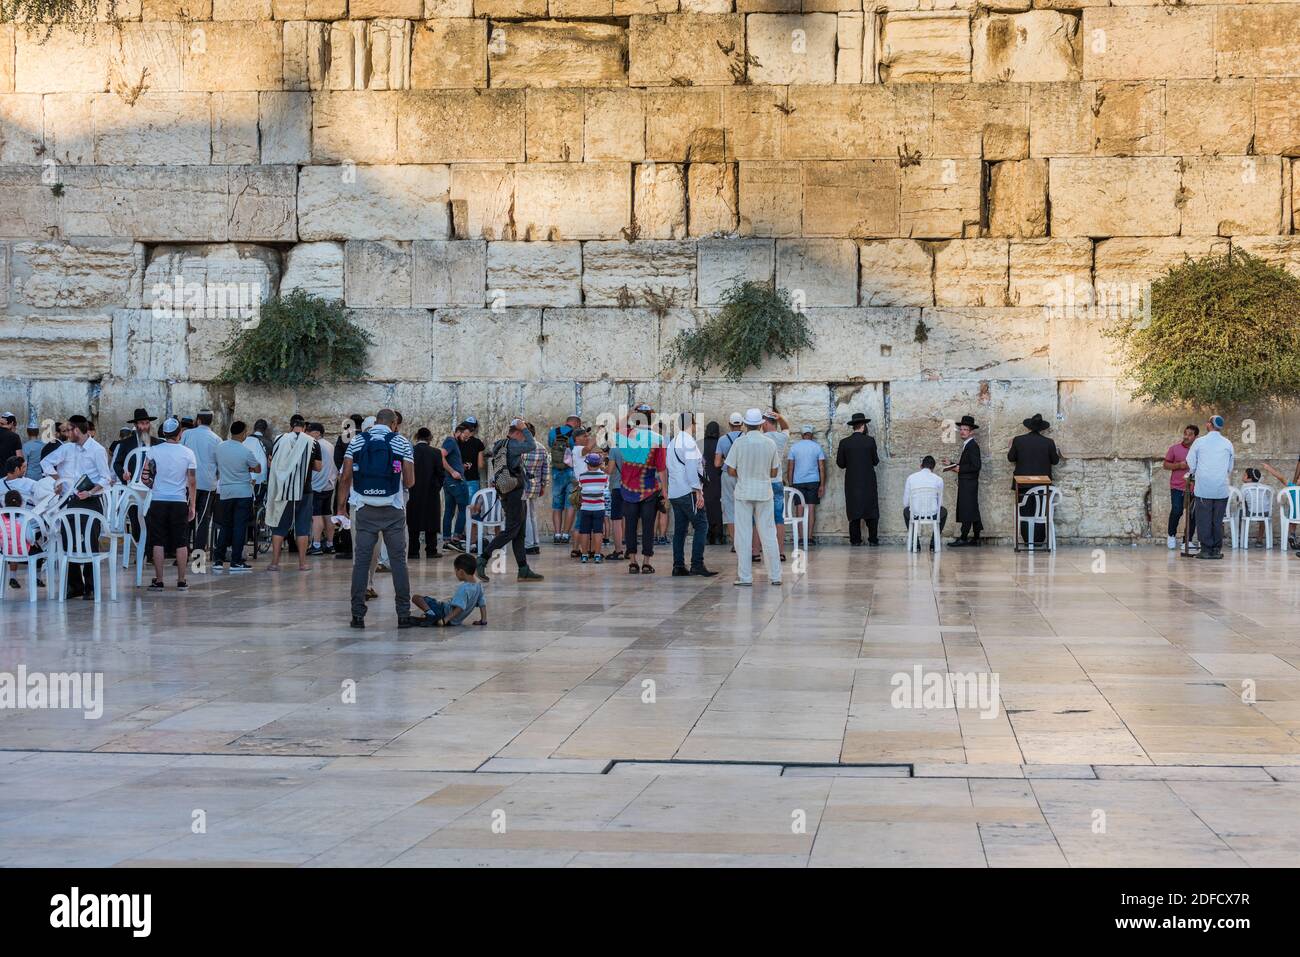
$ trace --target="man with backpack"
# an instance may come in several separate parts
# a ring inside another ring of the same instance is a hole
[[[573,452],[575,432],[581,428],[581,418],[574,414],[567,417],[564,425],[549,429],[547,445],[550,453],[550,463],[552,482],[553,542],[561,543],[570,541],[575,512],[569,498],[576,485]]]
[[[477,564],[477,576],[484,582],[489,581],[487,570],[494,551],[508,544],[512,547],[517,567],[517,582],[542,581],[543,576],[531,570],[527,562],[525,543],[526,509],[524,498],[528,480],[523,467],[523,457],[534,448],[534,439],[523,418],[515,418],[510,423],[507,437],[499,440],[493,445],[488,465],[487,479],[496,490],[501,503],[505,526],[488,544]]]
[[[407,533],[404,489],[414,485],[414,454],[410,441],[394,431],[397,419],[393,409],[380,409],[371,428],[354,436],[347,449],[339,476],[337,514],[346,521],[349,504],[355,509],[353,523],[353,567],[351,581],[351,628],[365,628],[366,596],[371,558],[381,534],[386,545],[394,589],[398,628],[417,627],[410,616],[410,590],[407,560]]]

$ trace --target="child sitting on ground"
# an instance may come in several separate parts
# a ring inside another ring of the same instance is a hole
[[[581,496],[578,516],[579,548],[582,552],[581,563],[603,563],[601,550],[605,515],[605,498],[609,485],[609,477],[603,463],[603,456],[593,451],[584,457],[585,469],[577,476]]]
[[[476,579],[476,560],[473,555],[459,554],[454,561],[455,575],[460,584],[452,597],[445,601],[429,596],[412,595],[412,603],[425,614],[423,627],[445,627],[463,624],[475,607],[479,609],[481,617],[472,624],[483,627],[487,624],[486,603],[483,587]]]

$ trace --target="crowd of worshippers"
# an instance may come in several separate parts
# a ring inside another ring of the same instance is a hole
[[[383,408],[372,416],[352,415],[334,442],[321,424],[295,414],[278,435],[265,419],[232,422],[224,440],[213,431],[214,412],[162,419],[140,407],[105,450],[91,421],[79,414],[55,425],[47,442],[32,424],[23,443],[13,413],[0,413],[0,490],[6,507],[32,507],[41,498],[102,513],[101,492],[117,482],[148,491],[145,508],[131,507],[126,521],[132,538],[145,537],[153,569],[151,590],[163,590],[169,559],[181,590],[196,554],[211,572],[246,573],[261,547],[270,549],[266,572],[280,572],[287,553],[307,572],[315,556],[352,560],[351,625],[362,629],[378,571],[392,574],[399,627],[463,622],[475,606],[487,620],[481,584],[489,579],[495,553],[508,548],[513,554],[518,582],[542,581],[528,560],[542,551],[539,527],[549,497],[552,544],[566,546],[574,563],[625,563],[628,574],[653,576],[655,549],[671,547],[673,576],[714,577],[704,560],[706,545],[731,545],[738,587],[753,585],[753,567],[761,558],[768,582],[779,586],[786,559],[786,501],[792,501],[809,546],[817,546],[816,515],[826,495],[829,459],[810,423],[794,432],[781,412],[756,408],[730,414],[726,433],[712,420],[701,429],[690,412],[662,417],[646,402],[623,413],[613,429],[587,427],[578,413],[544,430],[519,416],[490,445],[481,438],[478,419],[468,415],[440,440],[425,426],[408,436],[401,412]],[[1203,559],[1221,556],[1222,520],[1236,457],[1216,415],[1202,434],[1191,425],[1165,455],[1162,467],[1170,472],[1169,548],[1185,509],[1194,506]],[[904,484],[901,513],[906,527],[916,491],[933,490],[943,500],[944,472],[955,473],[957,535],[950,547],[976,547],[982,543],[979,424],[970,414],[955,421],[956,459],[925,456]],[[879,546],[878,448],[864,413],[856,412],[835,451],[835,464],[842,472],[850,546]],[[1052,468],[1062,461],[1046,420],[1035,414],[1006,452],[1017,476],[1052,482]],[[429,560],[456,551],[456,577],[464,588],[448,600],[411,594],[407,562],[422,555]],[[66,596],[93,598],[93,565],[70,565]],[[475,546],[466,535],[477,523],[481,537]],[[1198,486],[1193,497],[1186,489],[1192,471]],[[949,510],[940,507],[938,525],[945,528]],[[1262,473],[1250,468],[1246,483],[1259,481]]]

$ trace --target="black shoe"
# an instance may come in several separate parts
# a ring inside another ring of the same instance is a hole
[[[526,554],[531,555],[535,555],[540,554],[541,551],[540,546],[535,546],[526,548]]]
[[[517,575],[517,581],[523,582],[536,581],[540,581],[544,580],[544,576],[535,572],[527,566],[519,568]]]
[[[873,540],[869,540],[867,544],[871,547],[877,547],[881,544],[878,539]]]
[[[704,565],[692,567],[689,571],[689,574],[693,576],[704,577],[715,577],[718,573],[708,569]]]
[[[399,617],[397,625],[398,629],[406,629],[416,627],[420,627],[420,623],[416,620],[409,616],[404,617]]]
[[[9,587],[13,589],[18,589],[21,587],[17,579],[12,576],[9,580]]]
[[[971,542],[967,539],[958,538],[950,542],[949,548],[968,547]]]
[[[1208,550],[1204,550],[1195,556],[1195,560],[1211,560],[1215,557]]]
[[[95,595],[93,589],[85,592],[81,596],[83,600],[90,601],[95,601]],[[180,587],[185,587],[183,582],[177,586]]]
[[[671,577],[689,577],[691,573],[689,569],[685,566],[674,566],[671,573]]]
[[[426,559],[439,559],[442,557],[442,553],[439,551],[433,551],[426,553]]]
[[[187,581],[183,580],[177,582],[176,588],[180,590],[187,590],[189,586]],[[94,597],[89,592],[87,597]]]
[[[490,580],[487,574],[487,559],[484,557],[480,557],[477,562],[476,569],[476,574],[480,581],[485,582],[489,582]]]
[[[466,549],[463,542],[453,539],[451,539],[444,542],[444,549],[453,550],[465,553]]]
[[[364,617],[351,616],[350,627],[356,629],[365,629]]]
[[[851,541],[850,544],[851,547],[862,547],[866,543],[859,541]]]

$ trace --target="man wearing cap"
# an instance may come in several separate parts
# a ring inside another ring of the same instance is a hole
[[[1050,422],[1044,419],[1039,412],[1021,423],[1030,431],[1013,438],[1007,455],[1008,461],[1014,464],[1013,475],[1046,476],[1050,481],[1052,477],[1052,467],[1061,461],[1055,442],[1043,433],[1050,428]],[[1046,538],[1046,526],[1034,526],[1035,544],[1042,544]],[[1020,508],[1020,515],[1032,515],[1035,509],[1031,501]],[[1022,494],[1035,486],[1015,486],[1013,478],[1013,488],[1017,488]],[[1017,521],[1017,536],[1022,535],[1026,526]]]
[[[573,464],[574,432],[583,425],[580,416],[573,414],[567,417],[563,425],[551,428],[548,433],[547,444],[550,454],[552,489],[553,543],[570,542],[572,525],[574,520],[574,510],[570,502],[570,496],[575,484]]]
[[[674,516],[673,541],[673,577],[692,576],[711,577],[716,574],[705,567],[704,560],[707,519],[704,507],[703,476],[703,458],[691,430],[694,425],[694,416],[688,412],[682,412],[678,420],[678,430],[668,444],[667,457],[668,493]],[[685,560],[685,539],[688,525],[692,530],[692,554],[689,568]]]
[[[461,437],[458,441],[463,467],[463,474],[468,500],[472,500],[474,495],[482,488],[481,470],[484,466],[485,443],[478,437],[479,424],[476,416],[467,416],[462,423]]]
[[[800,431],[801,439],[791,445],[787,455],[787,473],[788,483],[800,492],[804,501],[802,513],[807,515],[807,533],[809,545],[815,545],[814,531],[815,511],[825,493],[827,456],[815,437],[814,427],[810,424],[804,424]]]
[[[739,412],[732,412],[729,417],[729,431],[719,439],[716,448],[714,465],[721,473],[721,503],[723,522],[726,528],[726,534],[732,543],[731,551],[735,553],[734,540],[735,523],[734,506],[735,478],[725,467],[725,460],[734,442],[742,436],[743,415]]]
[[[958,462],[954,464],[950,459],[944,458],[944,470],[957,472],[956,520],[962,525],[960,537],[951,543],[951,547],[977,546],[981,545],[982,523],[979,504],[979,475],[982,465],[981,449],[974,438],[974,433],[979,427],[972,416],[967,413],[957,424],[959,437],[963,443]]]
[[[753,527],[757,524],[765,566],[771,585],[781,585],[781,573],[779,547],[776,539],[775,516],[771,501],[773,494],[773,483],[780,476],[781,459],[775,443],[762,431],[763,415],[760,409],[750,408],[743,417],[744,434],[733,443],[726,460],[727,471],[736,479],[735,494],[735,544],[737,556],[737,586],[751,586],[753,557],[752,545]]]
[[[1196,558],[1208,560],[1222,559],[1222,533],[1223,521],[1230,489],[1231,474],[1235,466],[1235,451],[1232,443],[1221,434],[1225,419],[1219,415],[1214,415],[1208,420],[1206,433],[1193,442],[1187,456],[1188,478],[1192,480],[1196,504],[1195,516],[1201,549]]]
[[[60,495],[74,497],[77,501],[70,504],[102,513],[102,504],[99,496],[113,481],[105,450],[90,434],[91,425],[84,416],[74,415],[68,420],[70,439],[43,457],[42,463],[46,477],[53,477]],[[94,565],[69,563],[66,584],[68,598],[83,596],[88,600],[93,599]],[[90,537],[92,551],[99,551],[98,522],[95,522]],[[93,485],[89,490],[76,488],[83,476]]]
[[[867,425],[871,420],[860,412],[855,412],[848,421],[853,433],[840,442],[837,452],[837,466],[845,472],[844,487],[846,514],[849,524],[850,545],[863,546],[861,526],[864,521],[867,526],[869,546],[878,546],[879,505],[875,467],[880,463],[875,439],[867,433]]]
[[[476,573],[483,582],[489,581],[487,571],[493,552],[507,545],[512,548],[517,568],[517,582],[533,582],[543,580],[543,576],[533,571],[528,565],[525,542],[526,507],[524,502],[527,480],[523,466],[523,457],[534,447],[534,436],[527,430],[525,420],[517,417],[511,420],[506,437],[495,442],[492,452],[493,460],[504,449],[506,461],[506,475],[500,478],[513,480],[511,487],[503,491],[496,474],[487,476],[487,481],[496,483],[504,520],[504,527],[487,545],[478,561]]]
[[[152,489],[149,506],[145,516],[154,574],[150,590],[164,589],[163,571],[165,555],[168,550],[174,550],[176,557],[177,589],[187,589],[189,531],[195,515],[197,461],[192,451],[180,443],[182,425],[175,417],[168,417],[161,425],[160,436],[163,441],[151,444],[145,454],[144,479]]]
[[[22,441],[16,430],[16,415],[12,412],[0,413],[0,463],[13,456],[24,457]]]
[[[210,551],[211,543],[211,525],[216,503],[217,474],[216,451],[222,440],[210,429],[215,415],[211,410],[203,410],[197,413],[195,427],[184,430],[180,442],[194,453],[197,463],[196,480],[197,495],[196,516],[191,531],[192,547]]]

